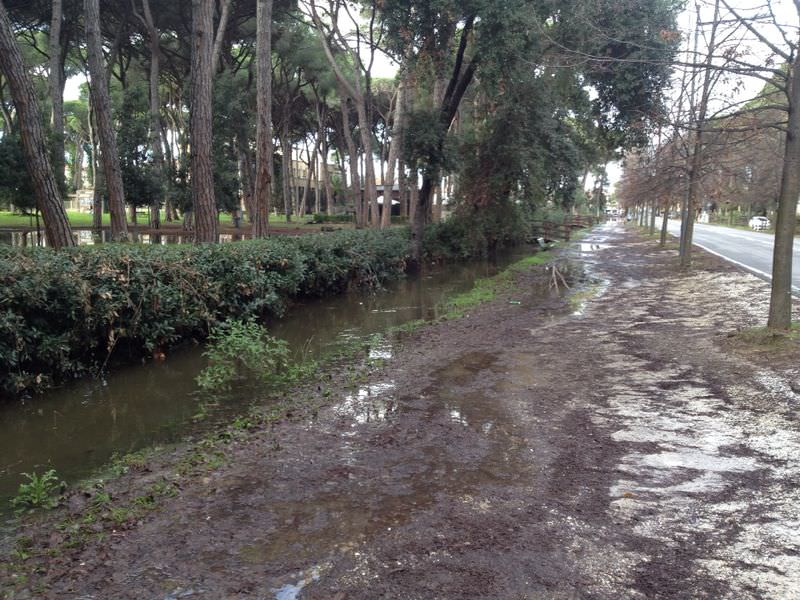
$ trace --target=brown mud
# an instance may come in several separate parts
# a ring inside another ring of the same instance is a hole
[[[311,399],[309,405],[328,404],[234,439],[223,448],[220,464],[187,478],[177,475],[175,466],[189,451],[184,448],[141,465],[116,483],[115,496],[131,497],[157,482],[175,482],[176,496],[161,498],[156,509],[114,527],[98,521],[81,544],[69,544],[53,520],[84,512],[90,496],[76,493],[61,512],[30,523],[25,553],[0,569],[7,598],[254,598],[364,599],[383,598],[793,598],[800,594],[800,393],[797,345],[785,347],[778,353],[748,352],[732,343],[728,334],[761,323],[766,316],[768,285],[713,257],[700,254],[691,274],[679,272],[675,253],[615,226],[598,228],[574,252],[593,281],[572,301],[547,291],[550,275],[541,266],[519,275],[512,292],[457,319],[425,327],[407,336],[352,390],[346,374],[331,374],[332,397]],[[296,393],[314,395],[314,387]]]

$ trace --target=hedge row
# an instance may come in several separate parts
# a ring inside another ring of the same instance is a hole
[[[408,231],[394,230],[388,232],[358,231],[203,246],[157,246],[111,245],[64,250],[0,248],[0,394],[11,395],[40,391],[68,379],[94,373],[120,348],[143,355],[164,349],[186,339],[204,337],[213,323],[233,318],[281,316],[292,297],[339,293],[352,284],[375,287],[404,273],[408,247]]]

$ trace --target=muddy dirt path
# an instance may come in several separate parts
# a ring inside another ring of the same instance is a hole
[[[423,599],[442,598],[794,598],[800,595],[800,426],[797,421],[800,374],[797,352],[771,358],[732,352],[725,334],[763,320],[769,293],[764,283],[706,255],[690,276],[677,273],[674,251],[663,251],[621,228],[597,228],[577,253],[595,282],[579,312],[557,295],[541,294],[547,283],[541,269],[521,277],[512,296],[479,308],[467,317],[422,329],[403,342],[368,382],[308,420],[285,422],[230,449],[225,465],[183,489],[135,527],[111,532],[103,541],[61,553],[13,597],[96,598]]]

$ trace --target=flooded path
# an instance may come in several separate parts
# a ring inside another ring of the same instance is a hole
[[[54,469],[69,483],[86,476],[109,461],[114,454],[122,455],[156,443],[172,443],[194,433],[202,433],[221,421],[239,414],[255,401],[251,390],[230,394],[222,405],[212,408],[207,418],[196,421],[202,400],[194,379],[205,366],[200,346],[174,350],[166,361],[117,368],[104,380],[83,380],[26,401],[0,404],[0,517],[9,510],[8,501],[22,480],[21,473]],[[372,335],[414,320],[435,318],[442,302],[450,295],[470,289],[476,278],[489,276],[531,251],[522,248],[493,262],[474,262],[434,268],[390,285],[386,291],[374,294],[355,293],[297,304],[286,317],[269,325],[272,335],[286,340],[297,357],[315,359],[357,340],[366,340]]]
[[[674,254],[617,227],[599,229],[572,253],[592,277],[579,291],[581,308],[548,288],[553,274],[540,266],[518,276],[512,294],[469,312],[468,316],[421,329],[390,349],[383,364],[355,382],[331,373],[334,392],[327,408],[246,436],[223,448],[224,460],[218,468],[179,480],[168,458],[148,464],[146,476],[130,476],[116,488],[121,498],[139,497],[153,481],[175,482],[179,491],[139,522],[99,528],[102,536],[74,549],[48,553],[57,541],[48,527],[28,530],[45,558],[33,582],[54,598],[400,599],[549,598],[794,598],[800,588],[800,484],[798,351],[768,356],[736,354],[724,333],[760,322],[769,293],[762,282],[710,257],[699,257],[691,275],[676,270]]]

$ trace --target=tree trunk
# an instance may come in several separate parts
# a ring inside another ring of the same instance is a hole
[[[398,162],[398,181],[400,205],[401,215],[408,219],[409,215],[409,203],[410,205],[408,194],[408,180],[406,176],[406,168],[402,158]]]
[[[199,243],[218,243],[218,215],[215,201],[212,159],[212,64],[213,18],[214,0],[192,0],[192,24],[193,30],[191,75],[192,83],[191,110],[191,178],[195,232],[195,241]]]
[[[161,111],[161,102],[159,89],[160,79],[160,33],[155,24],[152,14],[149,0],[142,0],[143,10],[143,23],[146,27],[149,41],[150,62],[149,77],[149,116],[150,120],[149,131],[150,143],[153,155],[153,162],[160,179],[160,189],[166,176],[163,151],[161,141],[162,130]],[[162,198],[159,193],[152,203],[150,214],[150,227],[154,229],[160,229],[160,210]]]
[[[230,15],[231,4],[231,0],[220,0],[220,17],[213,46],[212,55],[212,67],[211,69],[212,75],[219,71],[220,60],[222,48],[224,42]],[[271,20],[271,5],[270,7],[270,22]],[[259,6],[263,1],[259,0]],[[268,1],[272,5],[272,0]]]
[[[240,190],[242,202],[247,213],[247,217],[251,224],[255,223],[256,214],[254,200],[254,191],[255,177],[253,172],[252,161],[249,151],[245,146],[247,140],[243,140],[241,135],[237,135],[235,141],[238,160],[240,183]],[[255,235],[254,231],[254,237],[261,237]]]
[[[257,12],[257,111],[256,170],[254,192],[254,214],[251,218],[253,225],[253,238],[267,237],[269,230],[269,214],[272,196],[272,172],[273,148],[272,115],[272,68],[271,47],[273,0],[258,0]]]
[[[84,0],[86,25],[88,59],[91,82],[90,91],[95,112],[97,131],[111,215],[111,236],[113,241],[125,241],[129,238],[125,213],[125,200],[115,132],[113,126],[106,74],[103,64],[102,41],[100,25],[99,0]]]
[[[358,166],[359,159],[356,145],[353,139],[352,132],[350,127],[349,108],[346,102],[342,102],[342,117],[345,141],[348,149],[351,184],[351,194],[354,207],[357,228],[363,228],[366,223],[363,207],[361,188]]]
[[[282,154],[282,160],[281,164],[282,172],[282,192],[284,213],[287,222],[291,222],[292,209],[293,205],[293,195],[292,190],[293,186],[292,165],[292,151],[289,137],[288,114],[287,109],[284,107],[284,118],[281,129],[280,139]]]
[[[409,206],[408,210],[409,214],[409,220],[411,224],[415,223],[417,210],[419,203],[419,184],[418,175],[414,169],[411,169],[409,173]]]
[[[792,309],[792,282],[793,248],[797,219],[797,204],[800,193],[800,54],[795,51],[795,59],[790,69],[788,85],[789,95],[789,103],[788,122],[783,163],[783,170],[776,218],[772,273],[772,281],[768,325],[771,329],[784,331],[791,327]]]
[[[83,164],[85,156],[84,148],[83,145],[85,140],[78,138],[75,143],[75,151],[73,159],[72,172],[72,186],[75,190],[79,190],[83,188]]]
[[[99,187],[95,187],[93,191],[93,209],[92,230],[95,237],[101,237],[102,233],[103,198],[101,189]]]
[[[0,69],[9,82],[12,98],[16,108],[20,134],[26,161],[26,166],[32,181],[36,197],[37,206],[43,215],[47,240],[51,247],[57,248],[75,245],[56,179],[50,161],[48,146],[41,123],[41,115],[32,81],[29,76],[15,38],[13,28],[3,3],[0,0]]]
[[[321,214],[321,196],[320,183],[319,170],[318,165],[315,164],[314,175],[315,208],[314,213],[316,215]]]
[[[655,235],[656,219],[656,202],[657,201],[653,200],[650,205],[650,216],[649,231],[649,235]]]
[[[432,222],[437,223],[441,221],[444,197],[444,186],[442,180],[439,180],[438,184],[436,185],[434,197],[435,201],[433,205],[432,216]]]
[[[412,240],[411,247],[412,257],[415,262],[419,263],[422,256],[422,243],[424,236],[425,227],[428,222],[428,218],[435,185],[434,180],[430,175],[425,175],[423,178],[422,186],[418,193],[411,196],[415,201],[412,228]]]
[[[52,105],[51,116],[51,126],[53,138],[53,166],[57,182],[63,189],[65,158],[64,117],[63,94],[65,80],[63,66],[63,50],[61,40],[61,33],[63,17],[63,0],[52,0],[51,22],[49,36],[49,88]]]
[[[346,165],[345,164],[345,152],[340,148],[337,152],[338,156],[338,167],[341,180],[341,187],[344,198],[343,204],[346,212],[347,198],[349,194],[349,188]]]
[[[88,119],[90,142],[92,150],[91,153],[92,180],[93,198],[93,213],[92,228],[94,236],[98,238],[102,236],[102,225],[103,203],[101,189],[101,173],[99,157],[99,148],[95,133],[96,129],[95,123],[96,119],[93,106],[90,99],[89,106],[89,114]]]
[[[380,218],[378,212],[377,195],[372,140],[372,132],[371,121],[368,114],[368,108],[370,101],[370,76],[369,67],[364,67],[365,86],[362,86],[362,65],[360,55],[352,48],[348,48],[355,67],[351,77],[345,76],[341,69],[340,65],[331,48],[325,35],[318,35],[323,50],[341,89],[340,96],[350,98],[355,105],[356,109],[362,146],[366,159],[364,167],[364,192],[366,198],[362,200],[362,193],[359,185],[356,207],[357,221],[360,212],[365,220],[367,211],[361,206],[364,201],[372,210],[371,224],[376,227],[380,227]],[[318,30],[323,33],[326,29],[318,15],[315,5],[311,2],[312,18]],[[333,22],[330,27],[341,37],[338,27],[338,23]],[[343,102],[343,113],[346,113],[346,103]],[[345,129],[345,136],[349,135],[349,128]]]
[[[334,213],[334,194],[328,162],[330,152],[325,124],[327,119],[327,109],[324,105],[318,106],[317,112],[321,147],[321,163],[320,167],[326,202],[326,213],[331,217]]]
[[[298,213],[298,218],[302,219],[305,218],[307,212],[309,192],[312,181],[315,171],[315,165],[317,158],[317,148],[315,144],[315,147],[311,157],[308,163],[308,170],[299,210]]]
[[[669,208],[665,206],[663,214],[660,236],[660,247],[665,247],[668,233],[668,222]]]
[[[384,185],[384,202],[383,213],[381,223],[382,228],[390,227],[391,223],[392,201],[396,169],[401,150],[404,127],[406,84],[402,78],[398,86],[393,119],[392,135],[388,157],[388,163],[383,183]]]
[[[0,75],[0,113],[2,115],[4,123],[3,130],[3,134],[11,134],[14,130],[14,123],[10,111],[7,109],[3,92],[4,88],[3,78]]]
[[[360,136],[365,158],[364,163],[364,175],[365,205],[369,207],[371,212],[370,221],[371,226],[378,228],[381,224],[380,219],[379,206],[377,200],[377,192],[373,152],[372,135],[372,129],[367,113],[366,104],[363,98],[361,101],[355,100],[358,118]]]

